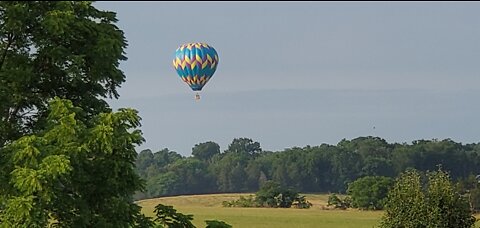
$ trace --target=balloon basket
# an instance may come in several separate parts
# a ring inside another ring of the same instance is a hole
[[[195,98],[196,101],[199,101],[200,100],[200,96],[199,93],[196,93]]]

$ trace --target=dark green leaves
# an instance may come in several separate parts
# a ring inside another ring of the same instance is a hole
[[[351,197],[353,205],[352,206],[356,208],[378,210],[383,209],[384,205],[384,200],[386,197],[389,190],[393,184],[392,178],[379,176],[367,176],[358,179],[351,183],[349,185],[347,192]]]
[[[88,2],[61,1],[57,2],[11,2],[1,1],[0,6],[0,101],[0,145],[17,138],[23,134],[42,127],[39,124],[45,116],[46,106],[50,100],[56,96],[71,100],[75,106],[81,107],[87,116],[108,110],[108,105],[102,98],[111,97],[118,98],[117,88],[125,81],[125,76],[119,68],[119,61],[126,60],[124,49],[127,45],[123,32],[114,23],[116,22],[115,13],[96,9]]]
[[[193,215],[186,215],[179,212],[171,206],[160,204],[158,204],[155,208],[154,212],[156,215],[155,221],[159,222],[159,223],[165,227],[174,228],[194,228],[196,227],[192,224],[191,220],[193,220]]]

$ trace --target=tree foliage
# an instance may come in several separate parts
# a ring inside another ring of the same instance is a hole
[[[118,68],[120,60],[126,60],[124,53],[126,42],[122,31],[114,24],[117,20],[114,12],[96,10],[90,2],[62,1],[51,1],[47,2],[39,1],[1,1],[0,9],[0,101],[0,146],[19,138],[23,135],[38,130],[42,130],[49,100],[56,96],[62,98],[71,100],[75,106],[82,107],[83,113],[77,118],[84,118],[103,112],[109,111],[107,102],[102,98],[113,97],[118,98],[117,88],[125,79],[124,73]]]
[[[216,155],[220,154],[220,147],[217,143],[209,141],[208,142],[200,143],[195,145],[192,149],[192,156],[200,160],[210,162],[212,158]]]
[[[277,183],[272,181],[267,181],[260,189],[259,191],[255,193],[255,197],[252,195],[247,196],[249,197],[240,196],[239,199],[230,201],[223,201],[222,204],[225,207],[263,207],[284,208],[288,208],[293,207],[301,209],[306,209],[311,207],[312,205],[306,198],[305,196],[300,195],[297,191],[284,187]]]
[[[366,209],[379,210],[383,209],[384,205],[384,200],[386,197],[389,190],[393,183],[393,179],[388,177],[376,176],[367,176],[358,179],[351,183],[349,185],[347,192],[351,198],[352,202],[352,206],[355,208]]]
[[[348,196],[344,197],[344,199],[343,200],[334,193],[330,195],[329,196],[327,202],[327,206],[332,206],[335,208],[342,209],[344,210],[350,207],[351,207],[351,198]]]
[[[298,208],[309,208],[311,205],[305,198],[304,196],[300,196],[298,192],[294,190],[287,188],[283,187],[279,184],[275,182],[271,181],[267,181],[260,189],[255,195],[255,200],[260,206],[267,207],[271,207],[278,208],[276,207],[285,208],[289,208],[293,205]]]
[[[146,179],[146,187],[144,192],[137,192],[136,197],[143,198],[175,195],[184,194],[198,194],[215,192],[215,182],[214,175],[209,172],[208,167],[208,163],[192,157],[186,158],[176,153],[165,148],[163,150],[153,153],[149,150],[141,151],[136,162],[138,172],[142,178]]]
[[[193,220],[193,215],[186,215],[182,213],[179,212],[171,206],[167,205],[159,204],[155,207],[154,212],[156,215],[155,221],[160,223],[163,227],[174,228],[195,228],[195,227],[191,221]]]
[[[478,176],[472,175],[467,176],[469,177],[463,178],[458,182],[456,188],[457,186],[458,191],[467,196],[469,200],[471,209],[475,212],[476,212],[480,211],[480,175],[476,175]]]
[[[298,192],[294,191],[290,189],[284,188],[277,183],[272,181],[269,181],[264,184],[256,194],[256,199],[260,205],[270,207],[275,207],[290,208],[293,202],[298,195]]]
[[[229,146],[225,153],[238,153],[247,154],[252,156],[256,155],[262,151],[261,146],[260,148],[260,143],[256,142],[255,143],[252,139],[246,138],[235,138]]]
[[[0,200],[0,218],[4,227],[45,227],[50,221],[61,227],[126,227],[141,224],[148,220],[140,214],[140,208],[132,202],[131,195],[142,188],[142,183],[134,169],[136,155],[135,146],[144,141],[139,130],[140,118],[135,110],[125,108],[113,113],[104,98],[118,98],[117,88],[126,78],[118,67],[120,61],[125,60],[124,51],[126,43],[123,33],[115,24],[117,20],[114,12],[97,10],[89,1],[76,2],[72,1],[48,2],[32,1],[1,1],[0,6]]]
[[[140,144],[143,140],[139,130],[134,129],[139,126],[140,120],[135,111],[130,109],[122,109],[115,113],[101,113],[97,115],[88,123],[75,118],[81,110],[67,100],[55,99],[51,103],[44,131],[24,136],[3,148],[2,153],[7,160],[6,165],[1,167],[4,177],[9,181],[2,186],[3,200],[4,209],[0,213],[3,224],[10,227],[26,225],[30,227],[43,227],[52,219],[63,226],[105,226],[124,227],[128,225],[132,225],[139,212],[139,207],[131,201],[131,195],[138,189],[142,188],[142,182],[134,170],[134,162],[136,158],[136,152],[134,146]]]
[[[155,206],[154,213],[156,214],[156,218],[154,220],[158,224],[153,224],[149,227],[158,227],[179,228],[195,228],[192,222],[193,218],[193,215],[185,214],[178,212],[173,206],[167,205],[159,204]],[[215,220],[205,220],[206,226],[208,228],[231,228],[232,226],[227,223],[223,221]]]
[[[437,171],[427,173],[427,179],[425,185],[422,185],[421,176],[416,170],[409,170],[402,174],[397,180],[392,190],[389,192],[386,205],[386,212],[381,222],[381,227],[457,227],[462,228],[473,227],[475,222],[472,212],[469,207],[467,200],[456,191],[454,185],[451,183],[449,175],[444,171],[440,169]]]
[[[250,153],[245,149],[237,149],[249,147],[240,145],[258,145],[254,140],[246,138],[234,139],[226,150],[221,153],[213,155],[209,161],[198,159],[206,165],[205,176],[209,176],[214,183],[208,186],[208,192],[255,192],[268,181],[274,181],[282,185],[296,189],[301,192],[332,192],[346,194],[349,184],[360,178],[368,176],[382,176],[390,178],[396,177],[402,172],[410,168],[414,168],[420,171],[433,170],[439,164],[451,173],[451,178],[455,181],[480,174],[480,144],[469,144],[463,145],[448,139],[442,140],[418,140],[408,144],[388,143],[384,140],[377,137],[360,137],[350,140],[342,140],[336,145],[322,144],[318,146],[295,147],[275,152],[269,151],[264,151],[257,147],[254,153]],[[169,186],[168,194],[174,195],[186,189],[179,190],[176,185],[188,185],[172,170],[167,168],[178,161],[192,159],[164,149],[155,153],[147,152],[141,163],[151,165],[138,165],[139,173],[148,181],[147,188],[158,192],[162,186]],[[188,188],[188,194],[206,192],[205,188]],[[162,165],[157,165],[157,154],[163,154]],[[473,188],[469,187],[472,201],[477,199]],[[172,156],[166,154],[175,154],[175,159],[167,158]]]

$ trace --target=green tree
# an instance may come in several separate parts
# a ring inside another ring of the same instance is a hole
[[[123,109],[115,113],[101,113],[86,123],[76,118],[77,113],[81,111],[68,100],[54,99],[51,103],[44,131],[22,137],[3,148],[2,153],[8,164],[2,167],[2,172],[9,181],[3,185],[1,190],[3,198],[0,205],[5,205],[0,212],[0,219],[4,227],[45,227],[50,220],[56,221],[62,227],[125,227],[133,225],[136,217],[140,215],[140,208],[132,202],[131,197],[135,191],[142,188],[143,184],[138,175],[134,171],[134,163],[136,156],[135,145],[139,145],[143,140],[139,130],[134,129],[139,126],[140,120],[135,111],[130,109]]]
[[[217,143],[209,141],[210,142],[199,143],[201,144],[196,144],[192,149],[192,156],[200,160],[208,162],[212,159],[212,157],[218,154],[220,154],[220,147]]]
[[[344,192],[348,189],[348,184],[357,179],[359,175],[361,168],[361,156],[357,153],[342,149],[340,149],[331,155],[330,160],[332,165],[331,169],[332,174],[335,178],[332,180],[332,191],[340,192]]]
[[[225,153],[220,160],[213,163],[209,167],[210,171],[216,178],[217,185],[219,191],[224,192],[244,192],[248,190],[248,176],[245,169],[248,163],[251,159],[248,154],[242,153]]]
[[[143,150],[139,153],[135,162],[136,166],[136,169],[141,177],[144,178],[148,177],[147,176],[147,169],[154,164],[154,156],[151,150],[147,149],[148,150]]]
[[[249,155],[254,156],[258,155],[262,150],[260,144],[261,143],[255,142],[251,139],[247,138],[235,138],[229,146],[225,153],[244,153]]]
[[[118,67],[120,61],[125,60],[124,51],[126,43],[123,33],[115,24],[117,20],[114,12],[97,10],[90,1],[77,2],[73,1],[48,2],[32,1],[23,2],[13,1],[0,1],[0,196],[0,218],[4,227],[44,227],[47,222],[54,221],[63,227],[125,227],[134,225],[134,220],[147,221],[140,213],[140,208],[132,202],[131,195],[143,185],[133,169],[136,156],[135,146],[143,141],[140,131],[136,129],[140,124],[137,112],[130,109],[123,109],[113,113],[104,98],[118,98],[117,87],[125,81],[125,75]]]
[[[411,227],[426,227],[427,223],[424,218],[426,205],[424,203],[425,196],[422,190],[421,175],[415,170],[408,170],[400,175],[397,179],[392,190],[389,191],[385,205],[386,211],[381,223],[381,227],[387,228],[400,227],[410,228]]]
[[[146,180],[145,192],[137,192],[135,195],[135,200],[145,199],[145,198],[162,196],[178,194],[178,190],[182,190],[180,186],[185,182],[180,179],[180,175],[169,170],[168,167],[178,161],[180,161],[185,158],[173,151],[168,150],[168,148],[165,148],[152,154],[151,150],[144,150],[139,153],[136,162],[136,170],[142,178]]]
[[[401,144],[396,144],[393,150],[392,151],[391,159],[392,167],[395,171],[395,175],[398,175],[403,172],[409,168],[414,168],[415,166],[415,152],[411,146],[405,143]]]
[[[458,190],[459,191],[467,196],[470,203],[470,207],[474,212],[478,212],[480,209],[480,185],[479,180],[480,176],[470,175],[466,178],[463,178],[459,180],[456,186]]]
[[[334,206],[334,208],[346,209],[351,206],[349,200],[352,199],[347,196],[344,200],[343,200],[338,197],[334,192],[333,194],[329,195],[327,203],[327,206]]]
[[[471,208],[474,212],[478,212],[480,209],[480,187],[478,186],[476,186],[476,187],[468,191],[468,197],[470,202],[470,206]]]
[[[177,195],[180,190],[180,186],[183,182],[176,173],[170,171],[166,172],[159,173],[153,176],[151,176],[147,179],[146,188],[146,193],[147,193],[146,197],[156,197],[173,195]]]
[[[453,227],[466,228],[473,227],[475,222],[475,218],[470,210],[467,200],[460,195],[455,189],[447,173],[440,169],[437,171],[428,173],[426,187],[423,187],[420,174],[415,170],[409,170],[404,173],[397,179],[393,188],[388,194],[386,205],[386,212],[381,221],[381,227],[389,228],[394,227],[424,227],[428,228],[438,227],[442,228]]]
[[[271,207],[290,208],[293,204],[297,205],[297,208],[309,208],[311,205],[305,198],[304,196],[300,196],[298,192],[288,188],[283,187],[279,184],[273,181],[267,181],[260,189],[255,195],[255,199],[258,203],[258,204],[262,206]]]
[[[278,183],[273,181],[267,181],[260,189],[255,195],[256,200],[259,204],[263,206],[274,207],[279,207],[279,203],[283,203],[283,207],[290,207],[293,202],[293,198],[297,193],[292,191],[292,196],[290,197],[285,194],[284,193],[285,197],[281,196],[284,198],[287,197],[288,199],[287,200],[283,200],[283,202],[278,202],[277,197],[283,192],[288,189],[281,188],[283,187]]]
[[[366,137],[359,137],[352,140],[351,141],[343,139],[342,141],[338,143],[338,146],[343,149],[350,151],[355,152],[359,154],[365,159],[369,157],[384,158],[388,158],[390,153],[391,147],[385,140],[377,137],[370,136]]]
[[[163,149],[154,153],[153,157],[154,161],[151,168],[152,168],[157,171],[161,171],[162,172],[166,170],[168,165],[172,164],[179,160],[183,159],[184,157],[177,153],[173,151],[170,151],[167,147]]]
[[[195,228],[195,227],[191,221],[192,219],[193,221],[193,215],[186,215],[182,213],[179,212],[171,206],[167,205],[159,204],[155,207],[154,212],[156,215],[155,221],[159,222],[162,226],[170,228]]]
[[[395,175],[395,171],[392,164],[391,160],[390,160],[383,158],[373,157],[369,157],[363,160],[362,175],[367,176],[383,176],[394,177]]]
[[[429,223],[429,227],[457,227],[462,228],[473,227],[476,220],[469,206],[468,200],[457,192],[454,186],[451,182],[448,173],[438,169],[438,171],[427,173],[428,181],[427,196],[425,200],[427,205],[426,218]]]
[[[176,179],[181,180],[177,184],[177,194],[195,194],[210,193],[214,187],[215,183],[213,178],[208,171],[205,163],[193,158],[186,158],[177,161],[174,163],[168,166],[167,170],[172,173],[174,173],[178,178]]]
[[[43,129],[47,110],[48,101],[56,96],[71,100],[74,105],[82,108],[83,112],[78,114],[77,118],[89,118],[93,115],[109,111],[108,105],[104,98],[111,97],[118,98],[117,88],[125,79],[125,74],[118,68],[120,60],[126,60],[124,49],[127,45],[122,31],[114,24],[117,20],[114,12],[96,10],[89,1],[22,1],[0,1],[0,147],[26,134]]]
[[[349,185],[347,192],[351,198],[352,202],[352,206],[356,208],[377,210],[378,209],[383,209],[384,205],[384,200],[386,197],[389,190],[393,183],[392,179],[388,177],[376,176],[369,176],[365,177],[362,177],[351,183]]]

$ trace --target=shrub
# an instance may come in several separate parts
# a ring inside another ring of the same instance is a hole
[[[375,176],[367,176],[358,179],[353,182],[349,184],[347,192],[351,197],[352,201],[352,206],[356,208],[365,209],[381,210],[384,206],[385,199],[389,190],[393,184],[393,179],[389,177]]]
[[[251,195],[247,197],[242,196],[241,195],[239,199],[230,201],[223,201],[222,204],[225,207],[258,207],[256,200],[254,199],[252,195]]]
[[[302,209],[306,209],[310,208],[313,204],[306,200],[305,196],[299,196],[296,201],[296,202],[293,203],[293,206],[296,208]]]
[[[207,220],[205,221],[207,225],[206,228],[232,228],[232,226],[222,221],[214,220]]]
[[[265,185],[257,192],[255,198],[251,195],[247,197],[242,196],[241,195],[239,199],[230,201],[223,201],[222,204],[225,207],[258,207],[289,208],[293,206],[296,208],[304,209],[309,208],[313,205],[308,201],[306,200],[305,196],[300,196],[299,193],[293,190],[281,187],[277,182],[267,181]]]
[[[334,193],[330,195],[328,199],[327,206],[333,206],[334,208],[341,209],[346,209],[351,206],[351,198],[347,196],[344,200],[342,200]]]

